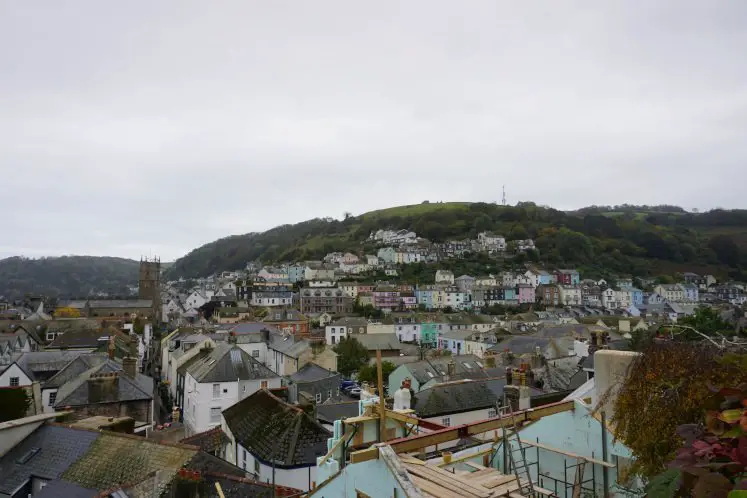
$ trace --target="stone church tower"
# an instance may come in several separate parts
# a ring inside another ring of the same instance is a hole
[[[158,323],[161,308],[160,285],[160,278],[161,266],[159,257],[153,258],[141,258],[139,272],[139,276],[138,299],[152,300],[154,323]]]

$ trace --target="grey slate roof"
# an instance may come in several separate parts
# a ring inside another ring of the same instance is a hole
[[[247,334],[259,334],[262,329],[266,329],[272,332],[279,333],[278,329],[272,325],[266,323],[260,322],[247,322],[245,323],[233,324],[227,327],[226,327],[230,332],[234,332],[236,335]]]
[[[200,361],[189,366],[186,371],[193,376],[198,383],[206,383],[231,382],[238,379],[245,380],[266,379],[278,377],[277,375],[237,346],[226,343],[220,343],[207,355]]]
[[[327,440],[332,434],[308,414],[299,408],[285,402],[263,389],[228,408],[223,413],[227,425],[237,442],[263,462],[278,461],[277,466],[282,468],[311,467],[316,465],[316,458],[327,453]]]
[[[284,336],[279,333],[271,333],[269,339],[270,339],[269,346],[271,348],[293,358],[299,358],[301,354],[311,347],[308,341],[304,340],[297,340],[292,336]]]
[[[425,418],[496,407],[499,397],[487,385],[485,381],[464,381],[438,385],[421,391],[416,394],[414,409],[419,417]]]
[[[96,348],[102,345],[106,341],[101,339],[109,336],[109,332],[97,329],[70,329],[63,334],[57,336],[54,341],[47,346],[47,349],[80,348]]]
[[[297,382],[312,382],[340,375],[336,372],[333,372],[313,363],[308,363],[297,371],[289,376],[290,380]]]
[[[133,300],[94,300],[88,301],[88,306],[91,308],[152,308],[152,300],[147,300],[135,299]]]
[[[317,412],[317,419],[323,422],[332,424],[335,421],[344,418],[354,417],[359,415],[359,401],[351,401],[349,402],[327,403],[320,404],[316,406]]]
[[[402,347],[396,334],[394,333],[383,333],[381,334],[378,333],[374,334],[352,334],[348,337],[352,337],[358,340],[367,350],[372,351],[379,349],[382,350],[395,350],[399,351]]]
[[[43,425],[0,458],[0,493],[9,494],[22,485],[32,476],[53,480],[58,479],[64,471],[87,452],[91,445],[99,436],[98,432],[73,430],[58,426],[50,425]]]
[[[94,374],[118,372],[117,381],[118,387],[115,395],[113,392],[111,397],[101,401],[105,403],[123,401],[150,400],[153,396],[153,379],[137,372],[136,378],[132,379],[122,372],[122,365],[112,360],[106,359],[104,362],[89,369],[61,386],[58,391],[55,405],[56,409],[70,406],[79,406],[91,404],[89,397],[88,379]]]
[[[72,380],[95,366],[102,364],[106,359],[108,355],[99,353],[83,354],[79,351],[59,351],[55,352],[44,352],[47,353],[57,353],[62,355],[61,358],[68,358],[67,363],[54,375],[44,383],[43,388],[57,388]],[[70,360],[71,353],[76,353]]]
[[[435,378],[440,378],[448,374],[448,363],[454,360],[455,366],[455,374],[458,375],[467,373],[474,376],[481,375],[479,376],[486,377],[483,369],[485,364],[478,364],[479,358],[473,355],[460,355],[456,356],[452,356],[432,358],[405,364],[401,367],[406,367],[414,379],[423,384]]]
[[[35,498],[90,498],[98,495],[98,490],[82,487],[76,484],[61,480],[49,481],[43,489],[35,495]]]

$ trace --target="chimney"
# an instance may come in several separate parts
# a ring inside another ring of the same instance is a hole
[[[87,381],[88,389],[88,402],[92,403],[110,402],[118,400],[118,389],[119,385],[117,372],[109,372],[111,373],[92,374]]]
[[[107,351],[109,359],[113,360],[115,356],[115,337],[110,335],[108,347]]]
[[[513,383],[513,375],[512,368],[510,367],[506,367],[505,371],[506,379],[506,384],[508,385],[512,385]]]
[[[528,386],[522,384],[519,388],[519,401],[518,399],[519,410],[526,410],[531,408],[530,390]]]
[[[269,337],[270,333],[269,329],[264,328],[260,330],[261,340],[266,343],[269,343]]]
[[[130,356],[123,358],[123,371],[126,376],[132,379],[136,378],[137,370],[137,359]]]
[[[449,361],[447,365],[447,373],[449,377],[451,377],[455,375],[455,373],[456,365],[454,361]]]

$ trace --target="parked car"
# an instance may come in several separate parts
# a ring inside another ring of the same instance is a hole
[[[350,396],[354,398],[360,398],[362,392],[360,387],[354,387],[347,392],[349,396]]]
[[[351,387],[355,387],[359,385],[355,381],[351,380],[343,380],[340,382],[340,386],[341,390],[345,390]]]

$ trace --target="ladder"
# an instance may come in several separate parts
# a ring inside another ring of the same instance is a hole
[[[508,432],[506,426],[502,427],[503,433],[503,442],[507,451],[511,467],[517,480],[518,490],[521,496],[532,496],[534,492],[534,488],[526,461],[525,456],[525,449],[520,438],[513,410],[509,414],[511,423]]]

